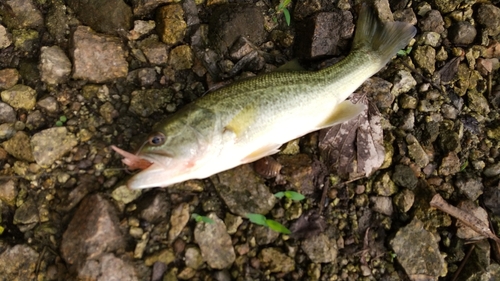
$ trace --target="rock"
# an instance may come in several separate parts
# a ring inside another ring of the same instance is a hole
[[[278,156],[277,160],[282,166],[280,173],[281,177],[280,178],[286,181],[288,186],[292,189],[304,195],[311,194],[316,191],[315,188],[314,181],[318,173],[318,169],[314,169],[314,164],[308,155],[304,154],[297,154],[293,155],[282,155]]]
[[[7,89],[12,87],[17,84],[18,81],[20,76],[18,71],[16,69],[12,68],[8,68],[0,70],[0,90]]]
[[[119,113],[115,109],[112,103],[110,102],[105,102],[99,109],[99,111],[100,115],[104,118],[105,122],[109,124],[113,124],[113,122],[114,118],[119,117]]]
[[[3,25],[0,24],[0,50],[9,47],[12,43],[12,36]]]
[[[10,139],[2,143],[3,148],[11,155],[17,159],[24,160],[30,162],[34,161],[34,157],[30,145],[30,139],[26,132],[19,131]]]
[[[443,176],[453,175],[460,171],[460,160],[455,152],[450,152],[444,157],[443,158],[441,164],[439,168],[439,174]]]
[[[474,14],[478,23],[484,26],[487,33],[491,36],[497,36],[500,32],[500,8],[492,4],[483,3],[478,5],[477,13]]]
[[[43,27],[43,18],[42,14],[38,8],[34,5],[33,0],[6,0],[2,3],[7,7],[2,7],[0,10],[0,14],[2,17],[3,23],[5,23],[8,28],[13,29],[31,28],[36,29]]]
[[[132,23],[132,9],[122,0],[108,0],[104,2],[100,0],[68,0],[67,4],[75,13],[78,19],[96,31],[113,35],[118,35],[126,33],[131,29]]]
[[[29,276],[35,276],[35,272],[38,258],[39,258],[39,254],[29,246],[21,244],[19,244],[12,247],[7,247],[0,255],[0,274],[3,280],[30,280]]]
[[[398,191],[398,189],[394,182],[391,180],[390,173],[385,171],[378,175],[374,182],[373,188],[377,195],[386,196],[390,196],[394,194]]]
[[[63,50],[58,46],[47,47],[45,46],[41,48],[40,61],[39,66],[41,74],[41,80],[46,83],[51,85],[60,84],[66,82],[71,72],[71,62],[65,54]]]
[[[273,243],[278,238],[280,234],[278,232],[274,231],[268,227],[260,226],[256,226],[254,229],[253,235],[255,238],[255,242],[259,245],[267,245]]]
[[[461,201],[457,206],[457,207],[470,214],[474,216],[478,219],[485,225],[489,225],[489,221],[487,212],[482,208],[478,206],[472,201]],[[470,241],[471,240],[477,241],[485,237],[479,233],[478,233],[463,223],[459,220],[456,221],[457,232],[456,234],[459,238]]]
[[[391,93],[392,83],[389,82],[381,78],[377,77],[372,77],[365,81],[363,88],[363,92],[365,91],[373,96],[373,100],[379,110],[384,110],[392,107],[392,104],[395,98],[395,96]]]
[[[197,224],[194,233],[195,242],[199,245],[203,258],[208,265],[209,266],[214,269],[220,269],[229,268],[235,260],[235,253],[232,245],[231,238],[227,232],[223,221],[218,218],[215,213],[211,213],[207,216],[214,221],[213,223],[197,222]]]
[[[28,197],[23,203],[23,204],[16,209],[13,222],[20,227],[21,231],[25,231],[21,228],[31,229],[35,224],[40,222],[40,218],[38,210],[35,201],[32,197]]]
[[[436,10],[432,10],[428,12],[427,12],[424,17],[420,20],[419,21],[419,25],[420,29],[424,32],[435,32],[440,34],[444,32],[445,31],[444,24],[445,24],[440,12]]]
[[[264,19],[261,8],[254,5],[242,4],[226,4],[215,7],[212,15],[209,21],[209,40],[211,45],[218,54],[227,54],[230,48],[241,35],[257,46],[265,42],[267,34],[264,28]]]
[[[115,201],[122,202],[123,204],[127,204],[135,200],[142,194],[141,190],[136,190],[130,189],[125,185],[121,185],[112,191],[111,196]]]
[[[180,0],[132,0],[133,10],[134,15],[137,17],[142,17],[151,12],[159,6],[163,4],[165,4],[175,2],[180,2]]]
[[[477,34],[477,32],[474,26],[468,22],[464,21],[456,23],[450,27],[449,34],[450,41],[457,45],[468,45],[473,43],[475,38]]]
[[[36,91],[30,87],[25,85],[18,84],[6,90],[5,90],[0,93],[3,102],[4,102],[17,109],[21,108],[27,110],[31,110],[35,107],[36,103]]]
[[[322,1],[318,0],[306,0],[304,1],[298,1],[295,5],[295,6],[294,10],[292,14],[294,20],[300,21],[314,14],[315,14],[324,8]]]
[[[157,80],[157,73],[155,69],[156,68],[141,68],[129,72],[128,77],[127,75],[127,80],[138,84],[143,87],[148,87],[153,85]]]
[[[392,201],[390,197],[380,196],[374,196],[370,198],[370,200],[373,204],[372,209],[377,212],[388,216],[392,216],[393,212],[393,210]]]
[[[425,32],[422,36],[421,38],[423,45],[428,45],[435,48],[436,47],[438,47],[440,43],[441,36],[439,33],[435,32]]]
[[[200,268],[203,264],[203,257],[202,257],[200,249],[196,247],[190,247],[186,249],[185,253],[184,258],[186,265],[187,266],[191,268],[196,269]]]
[[[4,203],[11,207],[15,206],[16,196],[17,198],[18,192],[18,187],[17,180],[13,179],[9,179],[7,180],[1,180],[0,183],[0,200]]]
[[[135,281],[139,280],[136,273],[135,266],[131,263],[117,257],[111,253],[107,253],[94,260],[87,260],[80,270],[78,272],[78,280],[110,280],[131,281]]]
[[[155,36],[151,36],[139,42],[139,47],[146,57],[148,61],[152,64],[159,65],[163,65],[167,63],[168,59],[168,46],[164,43],[157,40],[159,39]]]
[[[312,262],[317,263],[331,263],[335,262],[338,253],[336,240],[328,237],[323,233],[319,233],[321,234],[309,237],[302,241],[301,248],[306,254]]]
[[[30,142],[35,161],[41,166],[46,167],[52,165],[57,160],[70,151],[75,146],[78,144],[77,139],[74,134],[69,133],[65,127],[53,127],[34,134]]]
[[[484,115],[488,115],[490,111],[489,103],[485,96],[481,93],[479,92],[475,89],[471,89],[467,91],[468,103],[469,108],[474,111],[484,116]]]
[[[120,231],[120,224],[117,216],[115,207],[100,194],[95,194],[86,197],[80,204],[63,235],[60,248],[62,256],[67,263],[71,265],[76,265],[78,269],[85,265],[87,260],[98,259],[102,254],[111,252],[125,248],[125,243],[123,235]]]
[[[408,149],[408,153],[410,157],[420,168],[424,168],[428,165],[430,161],[429,157],[418,141],[413,135],[409,134],[408,134],[406,138],[407,145]]]
[[[403,189],[403,190],[395,195],[393,199],[393,202],[400,211],[405,213],[409,211],[413,205],[415,199],[415,195],[411,190],[407,189]]]
[[[423,69],[429,73],[429,74],[433,74],[435,70],[435,63],[436,61],[435,56],[436,54],[435,49],[430,46],[426,45],[422,46],[417,46],[412,53],[414,59],[417,66]]]
[[[262,266],[271,272],[289,273],[295,270],[295,264],[294,260],[290,257],[281,252],[282,251],[278,248],[271,247],[273,248],[266,248],[262,249],[258,256],[260,262]]]
[[[224,201],[231,212],[244,217],[248,213],[267,214],[273,207],[276,202],[276,198],[269,190],[262,179],[255,173],[249,165],[243,165],[233,169],[223,172],[211,177],[215,187],[220,196]]]
[[[395,76],[395,78],[393,82],[393,86],[391,90],[391,94],[397,97],[398,96],[403,93],[406,93],[411,90],[414,89],[417,84],[416,80],[413,77],[409,71],[403,70],[399,70]]]
[[[68,39],[68,34],[70,34],[70,26],[76,26],[81,24],[74,16],[74,14],[69,12],[64,0],[53,0],[48,7],[45,18],[45,24],[48,32],[55,40],[58,44],[56,45],[62,46],[62,43],[67,43]]]
[[[475,178],[466,178],[462,176],[459,176],[455,181],[455,185],[459,190],[459,191],[472,201],[473,201],[477,200],[480,195],[483,194],[483,189],[484,187],[482,183],[481,179]]]
[[[186,32],[187,24],[184,20],[184,12],[181,4],[171,4],[169,5],[165,5],[158,9],[156,15],[157,31],[160,36],[162,42],[168,45],[176,45],[182,42]]]
[[[168,234],[168,238],[171,243],[173,242],[182,231],[187,224],[190,218],[189,208],[189,204],[185,203],[181,203],[176,207],[172,210],[172,213],[170,217],[170,226],[171,226]]]
[[[166,195],[165,192],[149,192],[137,202],[137,212],[140,218],[150,223],[154,223],[155,224],[167,218],[170,212],[171,207]]]
[[[457,152],[461,150],[460,142],[460,138],[458,134],[455,130],[443,130],[439,135],[438,142],[440,149],[445,153],[453,151]]]
[[[59,107],[56,99],[52,96],[48,96],[41,99],[37,102],[37,106],[49,113],[51,113],[53,114],[58,112],[59,111]]]
[[[7,104],[2,102],[0,102],[0,124],[10,123],[14,123],[16,120],[16,114],[13,108]]]
[[[165,88],[157,89],[137,90],[131,93],[132,97],[130,104],[129,110],[134,113],[138,115],[143,117],[147,117],[159,110],[167,103],[170,102],[173,96],[172,90]]]
[[[396,183],[396,185],[407,188],[412,189],[416,188],[416,187],[418,183],[418,179],[413,170],[408,166],[400,164],[399,164],[395,166],[394,172],[392,176],[392,180]]]
[[[340,40],[352,37],[354,30],[353,15],[348,11],[340,11],[336,12],[323,12],[316,14],[297,25],[297,37],[302,39],[296,41],[297,45],[296,46],[297,52],[306,58],[310,59],[328,55],[337,55],[339,52],[339,47],[345,47]]]
[[[500,161],[489,166],[483,170],[483,174],[487,177],[493,177],[499,175],[500,175]]]
[[[119,38],[105,35],[100,35],[92,31],[89,27],[79,26],[73,34],[73,47],[72,54],[74,62],[73,78],[85,80],[96,83],[104,83],[119,78],[126,77],[128,72],[128,64],[125,58],[126,54],[124,46]]]
[[[449,13],[455,10],[462,1],[463,0],[433,0],[434,4],[438,9],[440,12],[444,14]]]
[[[193,53],[189,45],[180,45],[171,50],[169,58],[169,63],[172,68],[177,71],[182,70],[189,69],[193,66],[194,56],[193,58]]]
[[[148,34],[156,28],[156,23],[152,20],[147,21],[143,20],[135,20],[134,22],[134,26],[133,30],[131,30],[128,36],[129,41],[130,40],[136,40],[147,34]]]
[[[446,272],[446,263],[443,256],[440,253],[438,240],[434,235],[423,228],[423,223],[417,219],[414,219],[410,224],[400,229],[390,243],[397,257],[398,262],[404,269],[412,281],[418,276],[426,276],[426,280],[438,280],[438,277],[443,276]]]

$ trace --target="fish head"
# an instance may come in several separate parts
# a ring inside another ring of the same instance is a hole
[[[125,158],[121,161],[131,169],[142,169],[127,182],[127,186],[132,189],[138,189],[156,187],[164,187],[196,177],[196,172],[203,163],[208,149],[208,144],[202,134],[188,125],[182,122],[173,122],[166,124],[161,124],[155,127],[153,131],[144,141],[138,150],[135,154],[129,153],[114,146],[111,147],[118,153]]]

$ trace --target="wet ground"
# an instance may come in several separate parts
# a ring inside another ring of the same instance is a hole
[[[371,5],[382,21],[405,21],[418,27],[417,36],[381,72],[367,82],[353,99],[366,103],[371,109],[353,123],[308,135],[285,145],[276,156],[201,180],[192,180],[168,188],[137,191],[125,187],[129,175],[110,145],[133,151],[150,131],[154,123],[215,88],[237,80],[275,70],[289,60],[296,59],[310,71],[329,66],[348,54],[361,1],[296,0],[282,7],[279,1],[175,0],[115,1],[8,0],[0,2],[0,280],[500,280],[498,233],[500,225],[500,94],[498,69],[500,53],[500,10],[498,1],[375,1]],[[264,221],[248,220],[248,213],[265,215]],[[279,198],[273,194],[283,191],[292,191]],[[344,135],[345,127],[359,129]]]

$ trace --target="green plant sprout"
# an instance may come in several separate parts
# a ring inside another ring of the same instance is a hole
[[[205,216],[200,215],[196,213],[193,213],[191,216],[191,218],[195,220],[196,222],[200,222],[200,221],[211,224],[215,222],[212,219]]]
[[[405,56],[409,55],[412,49],[413,48],[409,46],[405,49],[399,50],[397,53],[398,56]]]
[[[278,13],[280,10],[283,14],[285,18],[285,20],[288,26],[290,26],[291,20],[291,18],[289,10],[288,11],[287,7],[291,2],[291,0],[281,0],[281,1],[277,9]]]
[[[305,197],[305,196],[297,192],[293,191],[282,191],[274,194],[274,196],[280,199],[284,196],[294,201],[300,201],[306,198]]]
[[[61,117],[60,115],[58,122],[57,120],[55,125],[59,127],[63,126],[63,124],[67,121],[67,117],[63,115]]]
[[[272,230],[280,233],[287,234],[291,234],[291,231],[283,225],[276,221],[270,219],[266,219],[266,217],[260,214],[251,213],[247,213],[246,216],[252,223],[263,226],[267,227]]]

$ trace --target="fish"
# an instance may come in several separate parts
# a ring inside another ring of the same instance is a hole
[[[135,154],[127,152],[115,146],[110,147],[123,157],[122,162],[130,168],[141,169],[127,181],[127,186],[132,189],[139,189],[157,187],[165,187],[193,179],[203,179],[232,168],[277,153],[282,144],[315,131],[345,122],[355,117],[364,110],[364,105],[352,103],[346,99],[366,80],[382,69],[398,51],[404,48],[416,34],[416,29],[412,24],[401,22],[380,22],[369,7],[363,5],[360,11],[350,54],[338,63],[317,71],[275,71],[232,83],[207,94],[186,105],[176,112],[154,126],[152,132],[145,140]]]

